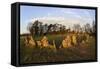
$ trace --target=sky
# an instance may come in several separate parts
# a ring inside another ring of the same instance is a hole
[[[54,24],[52,23],[57,23],[65,25],[66,27],[70,27],[74,24],[78,24],[77,23],[81,25],[83,25],[87,23],[92,24],[93,20],[95,21],[95,10],[91,9],[83,9],[69,8],[64,8],[52,7],[48,7],[34,6],[27,6],[23,5],[21,6],[20,7],[20,31],[21,35],[23,33],[29,33],[27,29],[27,27],[28,23],[33,22],[36,20],[40,20],[41,22],[50,24],[50,23]]]

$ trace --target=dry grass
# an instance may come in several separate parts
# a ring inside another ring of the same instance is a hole
[[[86,60],[94,60],[95,58],[95,39],[94,37],[89,39],[89,42],[85,43],[82,44],[82,42],[80,45],[74,46],[68,48],[64,48],[58,49],[58,48],[61,43],[63,39],[64,35],[47,35],[48,39],[49,39],[49,43],[52,44],[52,41],[55,40],[55,43],[57,47],[57,49],[49,48],[50,47],[46,48],[41,48],[37,46],[33,48],[27,47],[24,45],[24,41],[23,38],[25,37],[21,37],[20,40],[20,60],[21,64],[26,63],[34,63],[47,62],[51,62],[66,61],[71,61]],[[42,38],[40,37],[35,37],[35,40],[39,40]]]

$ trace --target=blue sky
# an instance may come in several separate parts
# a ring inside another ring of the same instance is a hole
[[[42,18],[49,18],[53,17],[54,19],[54,16],[57,20],[58,17],[62,17],[67,20],[68,19],[70,19],[70,21],[73,21],[73,24],[75,20],[80,20],[81,22],[80,21],[81,25],[83,23],[92,23],[93,20],[95,20],[95,10],[89,9],[80,9],[68,8],[64,8],[50,7],[46,7],[32,6],[24,6],[24,5],[20,7],[20,16],[21,14],[20,18],[20,22],[21,26],[20,24],[21,29],[20,27],[20,33],[24,33],[29,32],[27,30],[27,26],[30,20],[34,19],[35,18],[41,19]]]

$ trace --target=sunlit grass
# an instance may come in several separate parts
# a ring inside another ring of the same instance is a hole
[[[73,46],[69,48],[65,48],[54,50],[56,49],[46,48],[41,48],[37,46],[38,47],[33,48],[27,47],[24,45],[24,41],[23,38],[25,37],[21,37],[20,40],[20,60],[22,61],[19,61],[23,64],[24,63],[34,63],[47,62],[51,62],[66,61],[70,61],[85,60],[94,60],[95,58],[95,39],[94,37],[89,39],[89,42],[88,43],[80,44],[80,46]],[[54,40],[57,42],[55,42],[57,46],[61,45],[61,43],[63,39],[63,37],[66,35],[47,35],[48,39],[49,39],[49,43],[53,44],[52,43],[52,41]],[[34,37],[34,40],[40,40],[42,39],[42,35],[41,37]]]

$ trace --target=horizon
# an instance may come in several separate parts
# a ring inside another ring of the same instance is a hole
[[[25,33],[29,33],[28,29],[27,31],[27,26],[29,22],[35,22],[33,21],[38,20],[44,23],[48,23],[49,24],[54,23],[52,24],[56,23],[64,25],[67,27],[68,25],[68,27],[76,23],[80,24],[81,25],[85,25],[83,24],[89,23],[91,25],[94,20],[95,22],[95,10],[91,9],[83,9],[69,8],[64,8],[52,7],[48,7],[34,6],[20,6],[20,14],[21,12],[20,21],[20,34]]]

